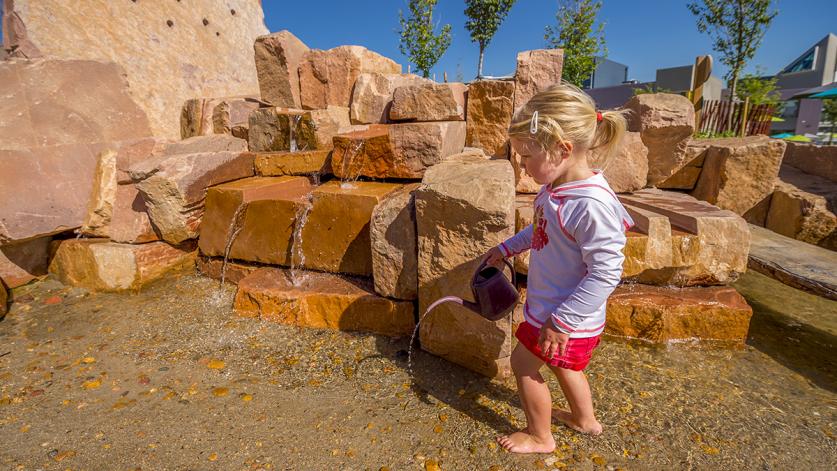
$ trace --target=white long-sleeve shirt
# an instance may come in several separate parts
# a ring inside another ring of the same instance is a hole
[[[624,256],[622,251],[626,242],[625,233],[634,223],[600,172],[587,179],[564,184],[551,189],[547,186],[542,187],[534,202],[535,209],[534,222],[500,245],[500,249],[507,258],[531,249],[529,262],[527,291],[524,315],[526,321],[539,328],[550,319],[558,329],[574,338],[592,337],[600,334],[604,329],[606,314],[606,301],[620,281]]]

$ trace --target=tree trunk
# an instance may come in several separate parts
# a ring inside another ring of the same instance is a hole
[[[482,78],[483,74],[484,52],[484,47],[480,46],[479,60],[478,65],[478,70],[477,79]]]
[[[736,96],[738,77],[738,71],[733,71],[730,90],[730,95],[729,99],[730,103],[730,111],[727,122],[726,131],[733,131],[733,125],[734,107]]]

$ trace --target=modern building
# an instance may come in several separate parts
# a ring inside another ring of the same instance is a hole
[[[807,90],[826,85],[837,81],[837,35],[830,33],[808,49],[775,75],[778,91],[784,104],[781,116],[782,121],[774,122],[771,128],[772,133],[790,132],[796,134],[816,134],[820,131],[822,104],[821,100],[804,98]],[[821,131],[826,132],[826,128]]]
[[[656,70],[656,80],[651,82],[638,82],[625,80],[618,84],[599,86],[587,87],[586,91],[596,102],[598,106],[604,109],[609,109],[621,106],[633,96],[636,89],[646,89],[664,91],[674,93],[684,94],[692,89],[694,64],[660,69]],[[720,79],[711,75],[703,87],[703,99],[708,100],[720,100],[723,83]],[[627,67],[625,66],[625,77],[627,77]]]
[[[596,67],[591,77],[583,82],[583,88],[587,89],[608,87],[621,85],[628,80],[628,66],[603,57],[596,57],[595,60]]]

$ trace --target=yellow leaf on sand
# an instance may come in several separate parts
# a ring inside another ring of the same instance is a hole
[[[702,446],[704,453],[712,455],[716,455],[719,454],[719,449],[717,448],[706,445]]]
[[[229,389],[224,387],[221,387],[213,389],[212,394],[217,397],[223,397],[228,395]]]
[[[440,425],[436,425],[433,430],[435,431],[433,432],[438,434],[443,432],[443,427]]]
[[[243,394],[240,396],[242,400],[243,401],[247,402],[252,401],[253,397],[252,395],[248,394]]]
[[[221,360],[213,359],[208,362],[207,365],[208,368],[218,370],[223,369],[225,366],[225,362]]]
[[[87,356],[89,357],[84,357],[82,360],[83,363],[88,364],[94,363],[96,361],[94,357],[91,357]]]
[[[101,381],[97,379],[98,380],[95,380],[85,381],[82,385],[83,388],[89,390],[96,389],[100,387],[101,385]]]
[[[435,460],[429,459],[424,463],[425,469],[427,471],[441,471],[441,469],[439,465]]]
[[[208,458],[209,461],[216,461],[218,457],[217,453],[211,453]]]

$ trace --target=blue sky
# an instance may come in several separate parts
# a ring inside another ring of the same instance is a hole
[[[695,56],[710,53],[716,58],[715,75],[722,77],[725,71],[711,47],[711,39],[697,31],[694,16],[687,10],[685,0],[605,0],[599,17],[604,23],[609,58],[629,66],[629,78],[645,81],[654,80],[656,69],[693,63]],[[263,0],[266,23],[271,31],[290,30],[310,47],[324,49],[347,44],[361,45],[402,63],[406,72],[407,59],[398,50],[398,10],[406,10],[406,0],[310,0],[306,2],[279,0]],[[773,3],[780,12],[768,31],[755,58],[748,67],[749,72],[761,65],[768,73],[775,73],[831,31],[837,35],[837,0],[778,0]],[[518,0],[486,51],[484,73],[488,75],[503,75],[514,73],[516,52],[544,47],[544,26],[555,23],[556,0]],[[443,71],[447,71],[450,80],[455,80],[458,69],[467,81],[475,76],[478,51],[464,27],[464,0],[439,0],[434,18],[453,27],[452,45],[434,69],[439,80]]]

